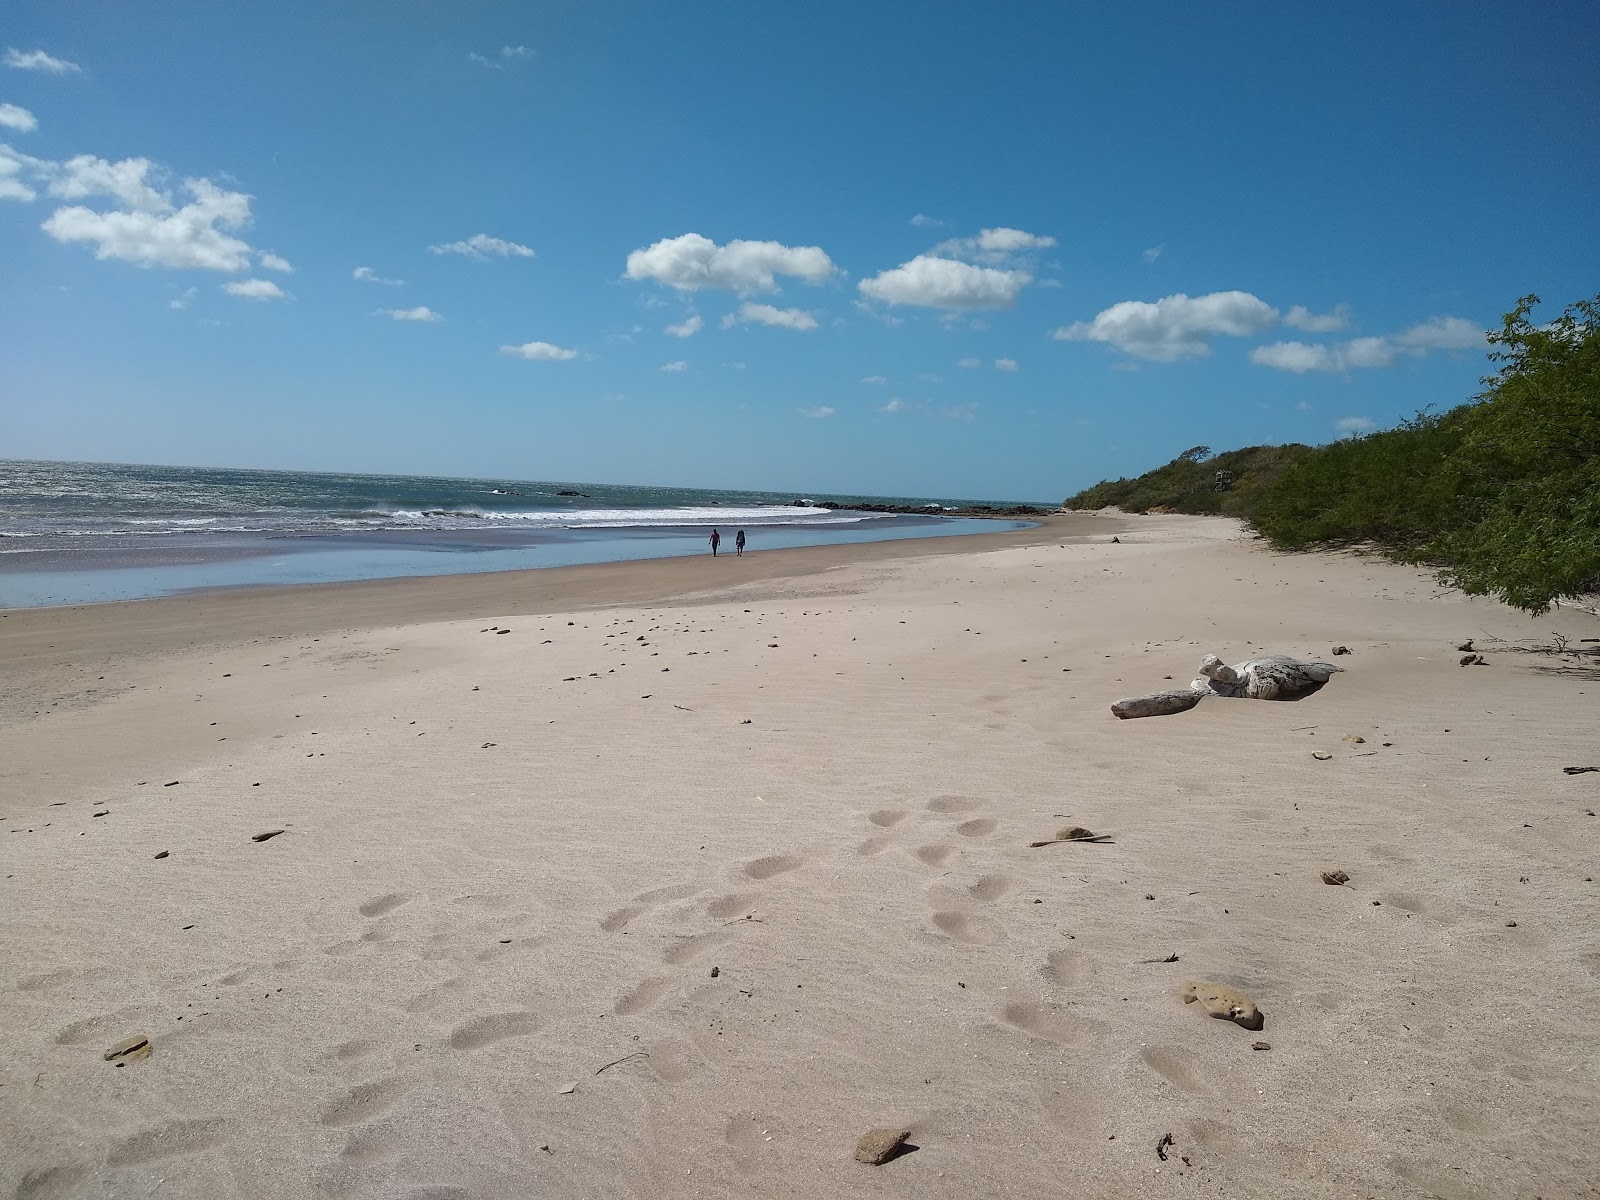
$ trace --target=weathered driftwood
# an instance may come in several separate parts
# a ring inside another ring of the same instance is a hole
[[[1165,691],[1119,700],[1110,707],[1117,718],[1128,719],[1175,713],[1185,711],[1196,706],[1203,697],[1203,692],[1191,689]]]
[[[1324,662],[1308,662],[1281,655],[1268,655],[1232,666],[1224,664],[1217,656],[1207,654],[1200,667],[1200,673],[1187,690],[1171,690],[1118,700],[1110,708],[1120,720],[1183,712],[1195,706],[1206,696],[1265,699],[1287,699],[1318,688],[1344,669]]]

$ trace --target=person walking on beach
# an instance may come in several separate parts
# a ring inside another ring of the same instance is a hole
[[[746,542],[746,533],[742,529],[736,532],[735,544],[737,556],[742,557]]]
[[[721,539],[719,530],[714,528],[711,533],[709,540],[713,557],[717,557]]]

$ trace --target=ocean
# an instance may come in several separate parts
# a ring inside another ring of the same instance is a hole
[[[922,497],[868,497],[538,481],[0,460],[0,608],[143,598],[205,588],[463,573],[704,553],[710,529],[747,531],[751,550],[1019,528],[1026,522],[943,517],[941,511],[984,503],[1003,508],[1026,501]],[[852,502],[919,508],[915,515],[855,511]]]

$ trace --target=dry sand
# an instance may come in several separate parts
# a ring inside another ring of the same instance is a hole
[[[1600,987],[1600,774],[1564,776],[1563,765],[1600,765],[1597,659],[1513,652],[1500,644],[1600,637],[1600,620],[1565,611],[1541,620],[1438,591],[1419,572],[1352,557],[1271,555],[1222,519],[1080,519],[977,540],[204,597],[6,616],[0,623],[7,701],[0,766],[0,1197],[535,1197],[1576,1197],[1596,1195]],[[1213,699],[1182,715],[1118,723],[1111,700],[1185,683],[1207,650],[1235,663],[1262,649],[1322,658],[1338,643],[1347,672],[1299,704]],[[1185,978],[1231,985],[1259,1005],[1266,1027],[1253,1033],[1182,1002]],[[908,1129],[915,1150],[878,1167],[854,1161],[857,1138],[871,1128]],[[135,1032],[149,1035],[151,1054],[119,1065],[102,1053]],[[1068,824],[1114,840],[1027,848]],[[1455,644],[1471,636],[1491,665],[1462,668]]]

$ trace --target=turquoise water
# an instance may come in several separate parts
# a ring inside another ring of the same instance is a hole
[[[976,503],[954,498],[873,498],[525,481],[0,461],[0,609],[134,599],[200,589],[484,572],[706,553],[710,528],[721,528],[730,552],[735,529],[746,530],[751,550],[948,535],[1021,527],[1025,522],[940,517],[940,509]],[[850,510],[851,500],[923,506],[928,515],[871,514]]]

